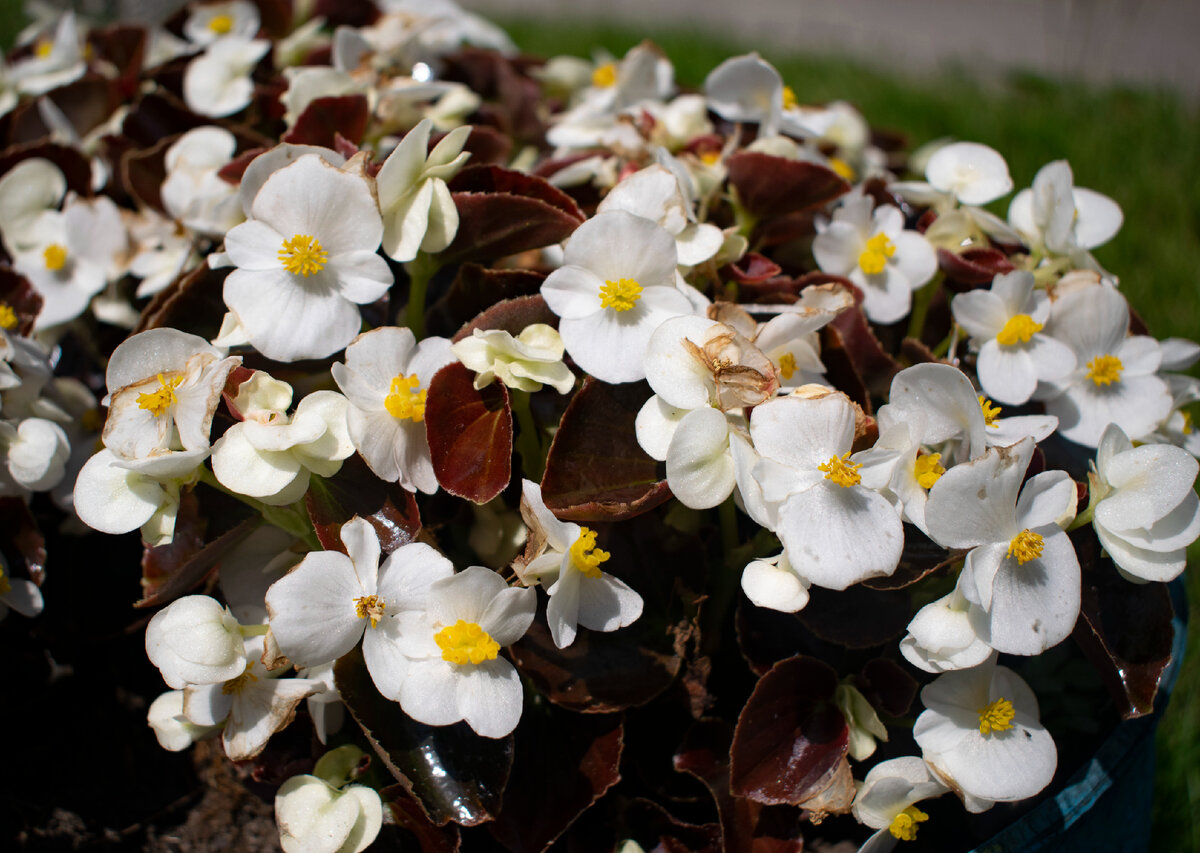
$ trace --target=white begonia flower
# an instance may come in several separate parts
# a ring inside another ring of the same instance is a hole
[[[1187,548],[1200,534],[1200,504],[1193,486],[1200,468],[1195,458],[1184,449],[1165,444],[1149,444],[1135,447],[1118,425],[1110,424],[1102,435],[1089,481],[1093,527],[1102,546],[1112,559],[1123,576],[1136,582],[1172,580],[1182,572],[1187,563]]]
[[[225,2],[211,3],[195,7],[183,24],[183,34],[195,45],[208,45],[226,36],[232,36],[247,40],[252,39],[257,35],[261,24],[259,11],[256,5],[246,0],[229,0]]]
[[[33,55],[10,66],[9,76],[19,93],[31,95],[40,95],[81,78],[87,69],[83,51],[83,43],[74,12],[69,10],[58,19],[52,36],[39,38],[35,43]]]
[[[208,448],[192,451],[171,451],[142,459],[123,459],[107,449],[100,450],[84,464],[76,479],[73,496],[74,509],[81,520],[90,527],[105,533],[120,534],[140,528],[143,540],[149,545],[162,545],[172,541],[181,488],[194,481],[196,470],[210,454]]]
[[[251,103],[254,93],[254,83],[251,77],[253,70],[271,47],[270,41],[249,39],[231,35],[219,39],[208,45],[204,52],[189,63],[184,73],[183,84],[184,99],[189,109],[198,114],[210,117],[226,117],[241,111]]]
[[[779,386],[770,359],[729,325],[697,316],[678,316],[665,321],[651,334],[644,359],[647,378],[654,394],[640,410],[635,423],[640,446],[652,457],[666,462],[668,482],[677,499],[695,510],[718,505],[731,493],[735,484],[734,464],[729,450],[730,428],[746,430],[742,409],[761,403],[773,395]]]
[[[728,58],[712,70],[706,78],[704,87],[709,109],[729,121],[758,123],[758,139],[768,139],[782,131],[799,137],[820,137],[832,124],[835,116],[825,111],[799,109],[792,88],[785,86],[779,72],[756,53]]]
[[[1039,382],[1053,382],[1063,379],[1075,369],[1075,354],[1068,346],[1043,333],[1051,308],[1050,299],[1044,292],[1036,290],[1034,276],[1023,270],[995,276],[990,290],[977,290],[955,295],[950,303],[954,318],[971,336],[970,347],[979,352],[976,371],[983,392],[1001,403],[1015,405],[1023,404],[1033,396]]]
[[[836,312],[814,311],[804,313],[782,313],[760,325],[753,339],[754,343],[773,363],[781,389],[788,391],[806,384],[822,381],[826,369],[820,357],[819,329],[831,322],[836,316]]]
[[[1116,423],[1134,441],[1152,432],[1170,413],[1174,403],[1168,384],[1156,374],[1162,359],[1158,343],[1148,336],[1129,336],[1129,308],[1122,293],[1104,284],[1091,284],[1064,293],[1054,301],[1044,333],[1066,344],[1076,354],[1076,369],[1062,379],[1040,387],[1035,397],[1044,400],[1047,413],[1059,419],[1059,433],[1070,440],[1094,448],[1109,423]]]
[[[359,331],[361,320],[357,305],[380,300],[393,282],[387,262],[376,253],[384,229],[368,183],[361,177],[329,165],[318,156],[305,155],[270,175],[254,198],[251,219],[231,229],[224,240],[228,257],[238,267],[224,280],[224,300],[248,334],[255,348],[271,359],[287,361],[325,357],[344,348]]]
[[[176,223],[151,209],[147,208],[136,213],[124,212],[131,244],[128,272],[141,280],[134,295],[139,298],[149,297],[163,290],[181,275],[185,268],[192,268],[198,259],[193,249],[193,241],[191,236],[177,227]]]
[[[907,661],[917,668],[927,672],[938,673],[978,666],[992,654],[992,648],[980,638],[973,625],[983,617],[972,612],[981,609],[966,599],[957,586],[951,593],[921,608],[909,623],[906,634],[900,641],[900,651]]]
[[[786,551],[772,557],[756,559],[746,565],[741,576],[741,586],[748,599],[757,606],[784,612],[793,613],[802,609],[809,603],[811,581],[794,570],[789,562]]]
[[[521,715],[523,696],[521,680],[511,663],[499,655],[500,648],[516,642],[526,632],[536,613],[536,592],[531,588],[510,588],[498,574],[484,567],[472,566],[451,577],[430,584],[425,611],[406,611],[399,616],[399,649],[408,662],[398,699],[405,713],[426,725],[441,726],[465,720],[478,735],[494,738],[504,737],[516,727]]]
[[[1032,439],[1025,439],[1008,449],[991,449],[984,456],[951,468],[932,486],[924,515],[931,538],[945,548],[969,548],[959,580],[959,588],[966,599],[981,609],[970,611],[975,632],[994,649],[1011,654],[1036,655],[1065,639],[1074,627],[1080,608],[1080,570],[1075,551],[1063,528],[1074,516],[1076,493],[1075,483],[1062,471],[1045,471],[1021,483],[1036,445]]]
[[[215,726],[224,723],[221,735],[222,745],[227,756],[235,762],[252,758],[262,751],[272,735],[282,730],[292,722],[296,708],[303,699],[323,688],[320,683],[301,678],[281,678],[284,668],[267,671],[262,662],[265,641],[263,636],[252,636],[243,641],[245,666],[237,675],[220,683],[189,684],[184,689],[184,715],[196,725]]]
[[[562,319],[558,327],[568,353],[587,373],[607,383],[635,382],[647,376],[643,356],[652,333],[664,321],[674,316],[695,314],[690,300],[676,285],[676,254],[674,237],[655,222],[620,210],[596,215],[579,226],[566,243],[564,265],[553,271],[544,281],[540,292],[551,310]]]
[[[284,69],[284,75],[288,82],[288,89],[279,99],[285,108],[284,120],[288,128],[292,128],[310,104],[316,99],[354,94],[365,94],[368,88],[368,83],[357,79],[347,71],[325,66],[305,66]]]
[[[1005,160],[998,152],[988,146],[972,142],[958,142],[943,146],[933,153],[926,164],[925,175],[930,186],[936,191],[951,194],[962,205],[984,205],[1005,195],[1013,189],[1013,183]]]
[[[675,240],[678,263],[682,266],[691,266],[704,262],[715,255],[724,241],[724,235],[715,225],[697,222],[690,202],[679,183],[679,176],[664,166],[656,164],[647,167],[621,180],[606,196],[597,208],[597,214],[614,210],[621,210],[654,221],[671,233]]]
[[[523,479],[521,511],[530,529],[530,541],[538,543],[540,552],[513,566],[522,583],[531,586],[541,584],[548,594],[547,621],[556,647],[565,648],[573,643],[580,625],[593,631],[610,632],[630,625],[640,617],[643,607],[642,597],[621,580],[600,569],[600,565],[609,559],[611,555],[596,546],[596,532],[576,524],[558,520],[545,505],[538,484]]]
[[[762,457],[753,472],[767,501],[778,503],[776,532],[782,542],[791,568],[814,585],[839,590],[869,578],[891,575],[898,564],[904,542],[900,517],[884,497],[862,486],[857,464],[849,460],[856,424],[856,408],[844,394],[823,389],[810,396],[793,395],[771,400],[753,409],[749,430],[756,450]]]
[[[275,817],[284,853],[358,853],[373,843],[382,825],[383,810],[380,795],[372,788],[361,785],[350,785],[339,788],[314,775],[292,776],[280,787],[275,799]]]
[[[238,143],[233,134],[221,127],[207,126],[188,131],[167,149],[164,162],[166,174],[161,190],[162,203],[169,215],[185,227],[205,236],[220,238],[231,228],[243,221],[244,217],[239,203],[237,187],[219,177],[219,171],[232,160]]]
[[[148,658],[159,670],[168,686],[178,690],[193,684],[214,684],[224,682],[242,675],[248,664],[241,627],[230,611],[214,599],[205,595],[189,595],[176,600],[153,616],[146,629],[145,645]]]
[[[347,429],[348,402],[342,395],[332,391],[316,391],[302,399],[290,417],[285,413],[291,399],[291,387],[258,371],[254,377],[241,385],[233,403],[246,419],[229,428],[212,447],[212,470],[220,484],[240,494],[256,498],[269,505],[287,505],[297,500],[307,491],[311,474],[330,478],[340,470],[343,461],[355,451]]]
[[[1034,250],[1055,255],[1078,256],[1109,241],[1121,227],[1123,220],[1121,209],[1112,199],[1094,191],[1074,186],[1071,168],[1064,159],[1044,165],[1035,176],[1032,187],[1021,191],[1013,198],[1008,211],[1008,220]]]
[[[0,556],[0,620],[4,619],[10,609],[14,610],[26,617],[34,617],[41,613],[44,607],[44,599],[38,586],[28,579],[12,577],[9,573],[9,567],[1,554]]]
[[[874,754],[878,741],[888,742],[887,728],[880,719],[874,708],[862,693],[850,683],[844,682],[838,684],[834,694],[833,702],[842,715],[848,728],[848,753],[850,758],[856,761],[862,761]]]
[[[266,597],[271,629],[281,652],[298,666],[311,667],[330,662],[350,652],[361,638],[366,665],[380,693],[394,700],[400,693],[407,662],[397,649],[403,612],[425,610],[430,583],[454,575],[451,562],[425,543],[410,543],[397,549],[380,564],[380,543],[372,525],[357,516],[342,526],[340,536],[347,553],[332,551],[310,552],[296,568],[270,586]]]
[[[454,354],[464,365],[477,374],[474,383],[475,389],[483,389],[498,378],[507,387],[528,392],[536,392],[548,384],[561,394],[567,394],[575,384],[575,376],[563,361],[564,347],[561,336],[554,328],[545,324],[530,324],[515,338],[507,331],[495,329],[489,330],[474,329],[471,336],[453,344],[451,348]]]
[[[118,261],[127,248],[127,235],[119,210],[109,198],[102,196],[89,200],[83,200],[71,195],[67,199],[62,213],[48,212],[38,217],[27,235],[32,244],[15,254],[14,267],[27,278],[45,301],[35,323],[35,331],[67,322],[83,313],[94,296],[104,289],[106,283],[121,273]]]
[[[0,455],[4,461],[7,477],[0,473],[0,494],[25,494],[30,491],[49,491],[62,479],[70,452],[70,444],[66,433],[60,425],[44,418],[25,418],[17,423],[0,420]]]
[[[129,460],[143,459],[182,450],[201,451],[209,448],[211,424],[230,371],[241,363],[241,357],[229,356],[200,337],[171,328],[157,328],[134,335],[122,342],[112,353],[106,371],[108,416],[102,433],[105,446],[117,456]]]
[[[67,192],[66,178],[59,167],[49,160],[42,158],[28,158],[17,163],[0,178],[0,235],[9,254],[15,256],[18,252],[35,248],[41,243],[42,230],[39,226],[39,220],[48,214],[55,215]]]
[[[408,328],[383,327],[361,334],[345,349],[346,362],[332,365],[332,375],[349,401],[347,420],[351,441],[373,472],[386,482],[398,482],[404,489],[432,494],[437,491],[438,485],[431,458],[424,420],[428,387],[434,375],[443,367],[456,361],[449,340],[438,337],[425,338],[418,345],[413,334]]]
[[[1026,683],[1010,669],[996,665],[993,657],[979,667],[943,674],[922,689],[921,700],[926,709],[917,719],[912,734],[935,777],[964,798],[969,810],[978,811],[988,807],[986,803],[971,803],[975,801],[1011,802],[1031,797],[1049,785],[1057,765],[1057,751],[1051,736],[1040,723],[1036,697]]]
[[[198,725],[189,720],[184,713],[184,692],[181,688],[160,694],[150,705],[147,714],[147,721],[153,731],[160,746],[169,751],[178,752],[186,749],[196,742],[218,730],[220,726],[204,726]]]
[[[645,41],[631,48],[620,61],[601,61],[591,72],[591,85],[577,94],[577,100],[567,112],[556,117],[555,124],[547,131],[547,140],[555,147],[576,147],[571,136],[574,127],[594,128],[613,127],[618,113],[647,105],[661,104],[674,93],[674,68],[657,48]],[[640,145],[640,135],[634,133],[634,143]]]
[[[939,797],[950,789],[932,776],[926,763],[918,757],[902,757],[884,761],[871,768],[857,792],[852,807],[852,813],[859,822],[869,827],[886,832],[896,841],[902,840],[909,841],[915,840],[921,823],[930,817],[914,805],[922,800]]]
[[[812,248],[814,258],[823,272],[846,276],[864,292],[863,309],[871,321],[879,323],[893,323],[907,315],[911,307],[912,291],[926,285],[937,270],[936,253],[927,240],[918,232],[904,230],[904,213],[890,204],[873,209],[873,200],[859,191],[845,197],[830,221],[818,221]]]
[[[431,152],[427,149],[433,122],[426,119],[409,131],[385,161],[376,177],[379,207],[383,220],[383,252],[398,262],[412,261],[420,250],[432,255],[448,247],[457,233],[459,216],[446,182],[460,171],[471,154],[462,150],[470,133],[470,126],[458,127],[441,139]]]

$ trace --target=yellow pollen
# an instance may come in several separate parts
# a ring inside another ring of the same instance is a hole
[[[914,474],[919,485],[924,489],[930,489],[945,472],[945,468],[940,465],[940,453],[918,455],[914,465]]]
[[[700,154],[700,159],[706,166],[713,166],[720,162],[721,158],[721,152],[718,150],[710,150]]]
[[[1044,546],[1044,541],[1042,536],[1025,528],[1011,540],[1006,557],[1016,557],[1019,564],[1024,564],[1041,556]]]
[[[786,352],[779,358],[779,364],[780,372],[785,380],[790,380],[797,370],[797,367],[794,355],[790,352]]]
[[[794,109],[798,103],[795,92],[791,86],[785,85],[783,88],[782,95],[783,109],[787,110]]]
[[[11,584],[6,576],[2,567],[0,567],[0,596],[8,594],[12,589]]]
[[[419,388],[419,378],[415,373],[407,376],[399,375],[392,380],[388,394],[384,401],[385,408],[394,417],[401,420],[411,420],[416,423],[423,422],[426,406],[427,390]]]
[[[460,619],[453,625],[444,628],[435,634],[434,640],[441,649],[443,660],[456,664],[478,664],[497,658],[500,646],[478,624],[470,623]]]
[[[637,281],[632,279],[623,278],[616,281],[606,280],[599,292],[602,307],[609,307],[618,312],[631,310],[639,299],[643,288]]]
[[[62,270],[66,264],[68,255],[66,247],[61,244],[55,243],[46,247],[43,253],[44,261],[46,269],[55,272]]]
[[[848,181],[853,181],[856,175],[855,171],[851,165],[843,159],[836,157],[830,157],[828,163],[829,167],[837,174],[844,179]]]
[[[328,252],[322,248],[318,240],[314,236],[297,234],[291,238],[284,241],[278,253],[278,257],[283,267],[290,273],[306,277],[323,269],[328,259]]]
[[[614,63],[609,62],[601,65],[594,69],[592,76],[592,85],[599,88],[608,88],[614,86],[617,80],[617,70]]]
[[[208,26],[211,31],[219,35],[224,35],[229,33],[233,27],[233,18],[227,14],[218,14],[211,19]]]
[[[376,595],[368,595],[354,599],[355,611],[358,618],[369,618],[371,627],[376,629],[378,622],[383,618],[386,603]]]
[[[610,553],[595,547],[597,533],[586,527],[581,527],[581,532],[579,537],[572,545],[569,553],[574,566],[587,577],[597,579],[602,575],[599,565],[610,558]]]
[[[896,839],[904,841],[915,841],[919,823],[926,822],[929,818],[928,814],[921,811],[915,806],[910,806],[896,815],[889,827],[889,831]]]
[[[159,386],[156,390],[148,393],[140,393],[137,399],[137,404],[141,409],[150,411],[153,416],[160,417],[165,413],[176,403],[178,399],[174,389],[183,381],[183,376],[177,376],[167,381],[161,373],[157,375]]]
[[[1097,386],[1106,386],[1120,381],[1123,365],[1119,358],[1108,354],[1097,356],[1087,363],[1088,372],[1087,376]]]
[[[38,58],[44,59],[50,56],[53,51],[53,42],[48,39],[44,39],[37,42],[34,51]]]
[[[1034,321],[1029,314],[1017,314],[1010,318],[996,337],[998,343],[1005,346],[1013,346],[1019,343],[1028,343],[1034,334],[1042,331],[1043,325]]]
[[[882,273],[886,267],[887,260],[894,256],[896,250],[894,245],[885,234],[881,233],[870,238],[858,259],[859,265],[863,272],[868,275],[873,275]]]
[[[6,303],[0,302],[0,327],[6,330],[10,330],[14,328],[18,325],[19,319],[14,309]]]
[[[1013,721],[1015,713],[1012,703],[1008,700],[1002,697],[982,708],[978,709],[979,717],[979,729],[981,734],[988,735],[993,732],[999,732],[1013,728]]]
[[[981,395],[978,398],[985,421],[985,426],[990,427],[998,427],[997,420],[1002,408],[995,405],[985,397]]]
[[[222,693],[228,695],[238,692],[250,682],[257,681],[258,677],[251,672],[255,661],[251,660],[247,662],[244,672],[240,675],[224,683],[222,687]]]
[[[1193,418],[1190,412],[1185,411],[1181,411],[1182,423],[1181,432],[1185,435],[1193,434],[1194,428]]]
[[[857,469],[861,467],[861,463],[856,463],[849,461],[850,452],[848,451],[840,457],[833,456],[825,463],[818,466],[818,470],[826,472],[825,479],[829,480],[842,487],[849,487],[857,485],[862,481]]]

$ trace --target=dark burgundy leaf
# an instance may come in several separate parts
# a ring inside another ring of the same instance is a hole
[[[428,328],[446,336],[452,335],[459,331],[464,324],[500,301],[519,297],[537,295],[545,278],[544,274],[527,270],[500,270],[483,267],[477,264],[464,264],[459,267],[456,276],[444,296],[428,310]]]
[[[425,414],[425,422],[433,466],[439,483],[448,493],[482,504],[497,496],[510,483],[513,442],[513,425],[508,393],[503,383],[496,382],[480,390],[473,388],[474,373],[459,362],[440,369],[429,384]]]
[[[484,125],[476,124],[472,127],[463,149],[471,154],[470,163],[474,165],[500,165],[509,162],[512,145],[512,140],[507,136],[494,128]],[[435,144],[436,140],[430,140]]]
[[[92,29],[88,36],[88,41],[96,57],[106,60],[117,70],[117,84],[121,100],[130,98],[135,94],[139,75],[142,69],[148,38],[148,33],[146,27],[121,24],[116,24],[102,29]],[[82,134],[85,130],[77,125],[77,129]],[[88,126],[88,130],[94,128],[95,124]]]
[[[730,183],[736,191],[740,204],[751,213],[760,218],[780,216],[825,204],[849,191],[850,184],[830,168],[811,162],[791,160],[760,153],[743,151],[726,159]]]
[[[1107,558],[1100,558],[1098,541],[1089,526],[1072,533],[1071,538],[1083,568],[1081,611],[1074,630],[1074,637],[1098,671],[1124,720],[1153,713],[1155,698],[1165,670],[1171,660],[1173,607],[1165,583],[1134,584],[1120,576]]]
[[[826,329],[834,329],[839,333],[841,346],[870,393],[877,397],[886,397],[893,377],[900,369],[899,363],[885,351],[869,325],[860,306],[856,304],[853,308],[841,312]]]
[[[867,662],[859,675],[855,679],[855,685],[874,708],[893,717],[899,717],[907,715],[916,696],[919,684],[905,668],[891,660],[880,658],[876,658]]]
[[[158,88],[155,92],[145,95],[136,101],[122,123],[122,133],[141,147],[149,147],[166,137],[176,135],[209,123],[209,120],[192,113],[178,98]]]
[[[656,802],[639,798],[628,804],[622,811],[622,816],[628,825],[628,837],[638,840],[644,849],[656,853],[723,853],[720,823],[690,824],[678,819]]]
[[[762,282],[746,281],[739,286],[739,302],[744,303],[771,304],[781,303],[792,304],[798,301],[801,292],[807,287],[829,284],[836,284],[845,286],[853,292],[856,288],[849,279],[821,272],[810,272],[795,278],[787,277],[773,277]]]
[[[335,147],[335,139],[337,134],[356,145],[362,141],[370,115],[370,109],[366,96],[360,94],[316,98],[310,102],[289,131],[280,140],[288,143],[320,146],[331,149]]]
[[[511,853],[539,853],[547,848],[587,809],[620,779],[619,768],[623,745],[623,728],[620,714],[580,715],[563,711],[551,705],[526,706],[515,735],[516,754],[498,818],[489,825],[489,830]]]
[[[22,499],[15,497],[0,498],[0,549],[9,567],[23,565],[30,580],[40,587],[44,581],[47,555],[44,538],[28,506]]]
[[[226,310],[222,297],[224,279],[229,273],[228,269],[213,270],[205,263],[201,263],[198,267],[185,273],[153,297],[141,315],[136,332],[162,327],[172,327],[210,339],[217,336]]]
[[[515,337],[531,324],[544,324],[557,327],[558,319],[550,310],[541,295],[532,295],[501,301],[481,313],[468,323],[463,326],[452,339],[456,342],[470,336],[475,329],[484,330],[497,329],[507,331]]]
[[[990,284],[996,275],[1012,272],[1015,268],[1003,252],[990,248],[981,248],[969,249],[959,254],[940,248],[937,251],[939,265],[949,283],[960,285],[952,288],[961,291]]]
[[[675,770],[693,775],[707,787],[716,804],[722,828],[723,850],[727,853],[802,853],[803,840],[799,830],[799,812],[791,807],[767,806],[745,797],[734,796],[731,792],[729,757],[733,731],[726,722],[703,721],[692,727],[674,759]]]
[[[755,675],[762,676],[778,662],[794,655],[798,649],[812,647],[812,635],[794,613],[786,613],[755,606],[743,597],[738,603],[735,615],[736,638],[742,655]]]
[[[401,783],[380,789],[380,795],[390,810],[397,826],[409,835],[421,853],[457,853],[461,844],[461,833],[457,824],[450,824],[440,827],[434,824],[425,813],[418,802]],[[410,845],[401,849],[411,849]]]
[[[586,218],[571,198],[542,179],[494,166],[479,165],[466,168],[448,183],[459,214],[459,226],[454,242],[438,256],[447,264],[474,261],[487,263],[501,257],[561,242]]]
[[[652,394],[644,383],[607,384],[588,377],[567,408],[548,454],[546,471],[541,483],[542,495],[547,506],[559,517],[574,521],[598,521],[627,519],[652,509],[669,499],[670,493],[665,480],[660,478],[658,463],[643,451],[637,441],[635,423],[637,413]]]
[[[32,332],[34,322],[43,305],[44,299],[32,286],[27,278],[6,265],[0,265],[0,302],[16,313],[17,323],[9,332],[27,336]]]
[[[741,284],[758,284],[780,275],[782,271],[778,264],[763,255],[753,252],[748,252],[736,263],[727,265],[721,272]]]
[[[340,535],[341,526],[357,515],[369,522],[375,530],[384,553],[388,555],[403,545],[414,541],[422,526],[415,495],[395,483],[385,483],[372,473],[365,462],[356,454],[345,461],[337,475],[329,479],[314,478],[305,497],[305,504],[321,545],[327,550],[345,551]]]
[[[860,584],[841,591],[812,587],[809,604],[797,614],[800,621],[820,639],[850,648],[868,648],[881,645],[903,634],[911,617],[910,597],[907,592],[900,590],[879,591]]]
[[[739,716],[731,750],[731,793],[769,804],[799,804],[823,791],[832,781],[848,749],[849,728],[832,701],[837,684],[837,674],[830,666],[814,658],[797,656],[780,662],[761,678]]]
[[[130,149],[121,156],[119,165],[122,183],[126,189],[141,205],[165,214],[165,210],[161,198],[161,188],[166,176],[165,155],[168,148],[178,140],[177,135],[161,139],[153,146],[143,149]]]
[[[416,722],[406,715],[397,703],[389,701],[379,694],[366,667],[360,650],[356,649],[335,662],[334,671],[336,685],[347,707],[380,759],[400,784],[415,797],[431,821],[441,827],[452,821],[463,826],[474,826],[495,819],[513,762],[513,736],[491,739],[476,735],[465,723],[433,727]]]
[[[116,82],[95,74],[90,74],[64,86],[55,89],[43,96],[51,101],[64,115],[80,136],[90,133],[110,117],[122,100]],[[41,112],[34,101],[28,101],[25,109],[19,108],[13,111],[13,118],[9,133],[12,143],[36,143],[51,135],[53,129],[46,124]]]

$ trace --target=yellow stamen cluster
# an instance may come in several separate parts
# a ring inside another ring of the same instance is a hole
[[[55,243],[46,247],[43,253],[44,262],[46,269],[53,272],[57,272],[63,269],[67,263],[68,253],[66,247],[61,244]]]
[[[139,408],[150,411],[153,416],[159,417],[166,413],[178,400],[174,389],[183,381],[183,376],[175,376],[168,380],[160,373],[157,377],[159,386],[156,390],[148,393],[140,393],[136,401]]]
[[[328,260],[328,252],[322,248],[320,243],[314,236],[297,234],[284,241],[278,255],[281,264],[288,272],[305,277],[322,270]]]
[[[1194,429],[1194,422],[1191,413],[1183,410],[1181,413],[1182,421],[1181,432],[1185,435],[1189,435],[1193,433]]]
[[[1041,556],[1044,546],[1044,541],[1042,536],[1025,528],[1011,540],[1007,552],[1007,557],[1016,557],[1019,564],[1024,564]]]
[[[860,267],[865,274],[870,275],[880,274],[885,270],[888,259],[894,256],[896,250],[895,246],[884,233],[879,233],[867,240],[866,246],[859,256],[858,261]]]
[[[1016,314],[1009,319],[996,337],[998,343],[1005,346],[1013,346],[1019,343],[1028,343],[1034,334],[1039,332],[1043,329],[1043,325],[1034,321],[1029,314]]]
[[[34,49],[35,54],[39,59],[44,59],[50,56],[53,51],[53,41],[49,39],[44,39],[37,42]]]
[[[915,806],[910,806],[896,815],[889,827],[889,831],[896,839],[904,841],[915,841],[919,823],[929,820],[929,815],[921,811]]]
[[[597,533],[586,527],[581,527],[580,535],[570,548],[570,555],[573,565],[588,578],[599,579],[602,573],[598,566],[610,558],[610,553],[595,547]]]
[[[247,662],[244,672],[240,675],[224,683],[222,687],[222,693],[228,695],[240,692],[248,683],[259,680],[251,671],[255,661],[251,660]]]
[[[986,427],[998,427],[997,420],[1002,410],[1002,407],[997,406],[981,394],[978,398],[985,421]]]
[[[217,14],[209,22],[208,27],[212,32],[218,35],[224,35],[232,31],[234,20],[229,14]]]
[[[979,719],[979,729],[981,734],[988,735],[993,732],[999,732],[1013,728],[1013,720],[1015,716],[1015,711],[1011,702],[1002,697],[982,708],[978,709]]]
[[[12,589],[11,583],[9,581],[4,572],[3,567],[0,567],[0,596],[8,594]]]
[[[947,470],[940,463],[940,453],[918,455],[914,464],[914,474],[919,485],[924,489],[930,489]]]
[[[797,367],[794,355],[790,352],[786,352],[779,358],[779,364],[780,372],[785,380],[790,380],[797,370]]]
[[[376,595],[369,595],[354,599],[355,611],[358,618],[369,618],[371,627],[376,628],[379,622],[383,617],[386,606],[385,602]]]
[[[18,325],[19,319],[14,309],[6,303],[0,302],[0,328],[7,330],[13,329]]]
[[[700,154],[700,158],[701,162],[708,166],[713,166],[720,162],[721,158],[721,150],[713,149],[704,152]]]
[[[478,624],[470,623],[460,619],[453,625],[443,628],[435,634],[434,640],[442,651],[442,659],[448,662],[461,665],[469,663],[478,664],[497,658],[500,646]]]
[[[415,373],[407,376],[399,375],[392,380],[388,394],[385,398],[384,405],[387,411],[394,417],[401,420],[411,420],[416,423],[423,423],[427,398],[427,390],[419,388],[419,378]]]
[[[860,463],[854,463],[849,460],[850,452],[846,451],[841,457],[833,456],[825,463],[818,466],[818,470],[826,472],[825,479],[829,480],[842,487],[849,487],[857,485],[862,481],[857,469],[862,467]]]
[[[591,79],[593,86],[600,88],[608,88],[614,86],[617,80],[617,70],[614,63],[609,62],[601,65],[593,70]]]
[[[1123,365],[1119,358],[1108,354],[1097,356],[1087,363],[1088,372],[1086,377],[1091,379],[1096,386],[1107,386],[1120,381]]]
[[[602,307],[609,307],[618,312],[623,312],[632,309],[640,298],[643,288],[636,280],[623,278],[616,281],[607,280],[599,291]]]
[[[782,91],[782,102],[784,110],[794,109],[798,105],[798,101],[795,92],[791,86],[785,85]]]
[[[828,166],[839,176],[848,181],[852,181],[856,178],[856,173],[853,167],[846,161],[838,157],[830,157],[828,161]]]

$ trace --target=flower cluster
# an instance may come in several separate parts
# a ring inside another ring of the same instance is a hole
[[[41,490],[96,532],[142,535],[147,654],[170,690],[150,705],[148,721],[167,750],[213,736],[233,761],[266,761],[286,726],[312,726],[318,742],[344,745],[274,762],[313,769],[281,784],[274,804],[284,850],[362,850],[376,838],[386,804],[422,830],[492,822],[496,841],[528,850],[522,816],[543,796],[552,801],[547,845],[620,779],[625,803],[655,795],[643,773],[621,773],[622,731],[662,744],[676,767],[711,783],[728,834],[752,832],[760,804],[783,804],[797,839],[828,814],[849,814],[876,833],[867,850],[935,830],[923,802],[953,792],[970,814],[1037,795],[1056,777],[1058,747],[1039,717],[1034,659],[1084,631],[1104,649],[1105,614],[1087,613],[1086,587],[1174,580],[1200,532],[1196,441],[1187,407],[1200,398],[1196,343],[1151,338],[1091,251],[1117,234],[1123,214],[1107,196],[1078,187],[1065,161],[1046,165],[1000,216],[988,209],[1015,189],[1003,156],[979,142],[941,143],[916,175],[874,146],[867,121],[849,104],[805,105],[761,56],[733,57],[710,72],[701,92],[681,93],[670,61],[648,43],[610,60],[518,58],[504,33],[449,2],[364,4],[356,24],[234,0],[190,6],[164,28],[139,29],[137,52],[65,15],[5,66],[14,125],[38,108],[71,134],[19,149],[0,176],[0,238],[11,264],[0,288],[0,496],[22,506]],[[0,611],[40,612],[39,573],[3,564]],[[100,124],[66,110],[85,85],[138,94]],[[558,772],[587,774],[591,799],[528,791]],[[655,838],[633,814],[613,824]]]

